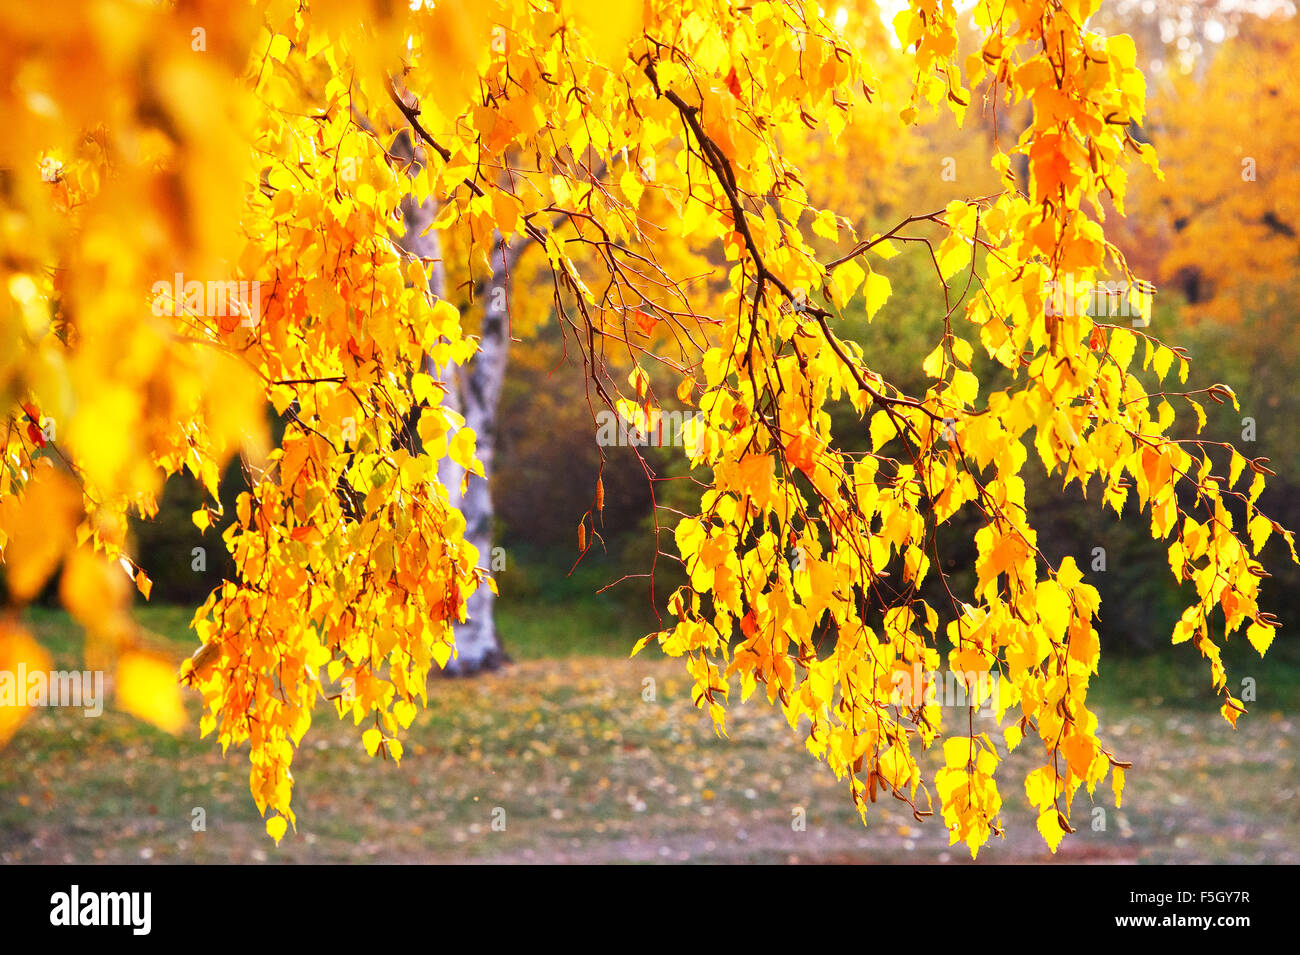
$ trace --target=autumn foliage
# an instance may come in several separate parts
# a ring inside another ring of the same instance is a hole
[[[527,241],[557,320],[578,333],[594,403],[649,422],[662,408],[652,380],[673,379],[671,399],[693,410],[683,449],[699,492],[670,532],[688,582],[669,597],[672,619],[644,640],[685,661],[697,702],[725,732],[727,700],[763,692],[840,778],[863,814],[884,795],[934,815],[973,853],[1000,829],[999,747],[1037,746],[1042,760],[1023,782],[1053,851],[1068,830],[1072,796],[1108,780],[1119,804],[1126,762],[1103,738],[1086,696],[1099,659],[1099,596],[1072,560],[1047,561],[1025,504],[1024,468],[1041,468],[1169,543],[1169,570],[1188,587],[1188,607],[1172,636],[1205,656],[1227,720],[1243,714],[1219,658],[1222,642],[1239,631],[1263,654],[1278,624],[1259,604],[1264,542],[1293,537],[1255,507],[1269,469],[1216,439],[1170,439],[1174,419],[1236,398],[1228,385],[1189,381],[1188,355],[1152,337],[1149,297],[1104,231],[1105,209],[1123,213],[1129,176],[1159,177],[1155,151],[1130,135],[1144,117],[1146,88],[1131,39],[1086,31],[1096,0],[1015,0],[975,5],[976,49],[959,50],[958,14],[947,0],[915,0],[884,30],[871,3],[821,15],[816,5],[759,1],[740,8],[711,0],[447,0],[434,4],[177,3],[171,10],[123,0],[85,11],[77,3],[5,4],[0,30],[5,115],[0,395],[5,407],[0,529],[9,602],[20,608],[62,567],[60,598],[88,631],[88,655],[116,662],[122,702],[151,720],[175,724],[177,687],[129,621],[130,581],[148,597],[148,572],[127,549],[126,515],[152,513],[165,475],[190,471],[213,497],[193,518],[200,529],[213,520],[220,469],[238,454],[248,483],[225,541],[239,573],[215,589],[193,618],[199,647],[179,677],[203,696],[202,728],[228,746],[250,743],[251,791],[276,840],[293,824],[291,762],[321,702],[358,724],[366,751],[396,759],[431,672],[447,663],[468,594],[492,583],[438,474],[445,459],[475,472],[475,437],[443,403],[442,369],[474,354],[461,314],[499,249]],[[957,123],[1029,102],[1030,123],[987,156],[998,189],[882,224],[859,205],[819,209],[808,196],[835,141],[874,128],[878,147],[938,111]],[[925,391],[907,395],[872,371],[872,356],[842,333],[842,310],[859,296],[873,317],[891,297],[891,259],[923,255],[953,305],[936,317]],[[958,594],[943,575],[944,529],[962,512],[978,514],[976,587]],[[969,676],[970,712],[897,697],[899,673],[951,671]],[[436,203],[443,262],[415,256],[401,242],[404,198]],[[1124,281],[1125,318],[1076,307],[1056,291]],[[984,674],[996,674],[1000,742],[973,730]],[[828,408],[851,403],[870,452],[838,447]],[[13,617],[0,626],[0,660],[40,652]],[[221,305],[188,290],[187,281],[237,283]],[[916,752],[939,744],[946,768],[923,779]],[[603,503],[598,493],[578,540],[589,547]],[[435,268],[449,276],[442,298],[430,291]],[[608,374],[616,353],[632,373]]]

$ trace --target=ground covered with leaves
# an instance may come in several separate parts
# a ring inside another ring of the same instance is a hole
[[[247,756],[190,732],[173,738],[111,709],[91,720],[74,710],[46,709],[35,714],[0,756],[0,862],[851,862],[969,862],[964,846],[950,846],[939,815],[918,822],[907,807],[882,794],[862,827],[845,784],[809,756],[783,717],[760,696],[730,709],[730,737],[721,740],[690,700],[690,682],[676,660],[585,656],[521,659],[504,671],[468,680],[433,681],[429,706],[410,727],[401,764],[365,756],[358,729],[321,710],[295,763],[298,827],[278,848],[267,837],[247,787]],[[1157,676],[1135,660],[1126,679],[1098,689],[1101,731],[1132,764],[1121,810],[1105,783],[1091,806],[1083,790],[1073,805],[1074,833],[1053,857],[1042,843],[1021,781],[1038,756],[1028,738],[1000,769],[1006,835],[982,849],[979,862],[1300,862],[1300,818],[1294,738],[1298,722],[1288,689],[1280,709],[1258,704],[1233,732],[1206,699],[1185,698],[1167,672]],[[72,650],[54,615],[38,622],[38,633]]]

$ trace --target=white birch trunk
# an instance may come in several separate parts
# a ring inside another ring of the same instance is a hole
[[[478,550],[478,567],[492,571],[493,510],[489,484],[494,461],[497,409],[504,377],[509,344],[506,310],[506,280],[512,256],[506,249],[494,254],[493,274],[480,292],[486,304],[479,352],[465,369],[453,363],[444,369],[426,368],[436,379],[439,375],[449,390],[443,404],[465,415],[467,425],[477,435],[477,456],[483,462],[486,478],[470,475],[467,492],[462,496],[463,470],[445,457],[440,463],[439,477],[447,488],[451,504],[459,508],[466,519],[466,540]],[[452,674],[467,674],[500,666],[505,660],[494,623],[494,594],[484,583],[467,600],[467,621],[456,626],[456,654],[445,669]],[[429,227],[436,217],[436,204],[431,200],[421,205],[410,195],[402,202],[405,250],[430,262],[429,283],[431,293],[441,299],[445,293],[445,276],[438,233]]]
[[[484,477],[471,474],[463,498],[460,493],[464,471],[447,458],[441,463],[440,476],[466,517],[466,540],[478,550],[478,567],[493,571],[497,569],[492,550],[494,514],[490,485],[494,467],[498,407],[504,381],[510,345],[507,309],[508,271],[513,258],[509,249],[497,245],[492,254],[492,276],[477,290],[483,301],[483,318],[478,350],[466,367],[451,366],[444,370],[444,379],[456,389],[453,405],[465,418],[465,425],[476,435],[476,453],[484,468]],[[495,626],[493,591],[484,583],[467,600],[467,621],[456,628],[457,657],[448,663],[447,670],[458,675],[497,667],[505,660]]]

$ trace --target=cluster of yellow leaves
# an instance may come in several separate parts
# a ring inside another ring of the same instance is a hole
[[[785,198],[746,211],[742,240],[730,243],[732,299],[720,343],[703,357],[704,394],[698,402],[708,432],[687,449],[714,477],[698,515],[680,520],[675,539],[691,580],[669,603],[680,622],[657,636],[666,653],[689,656],[698,703],[709,708],[722,731],[729,676],[738,676],[743,699],[760,684],[784,707],[792,727],[808,721],[808,748],[848,780],[863,814],[881,786],[926,816],[937,799],[953,839],[976,851],[999,829],[996,744],[972,730],[964,706],[932,790],[921,778],[912,751],[948,734],[941,705],[898,699],[899,678],[919,666],[927,680],[938,677],[941,613],[952,672],[997,678],[995,710],[1010,749],[1032,729],[1042,742],[1046,765],[1027,780],[1027,793],[1040,812],[1040,831],[1053,850],[1069,827],[1069,806],[1080,786],[1091,792],[1109,774],[1118,800],[1125,764],[1104,748],[1085,698],[1099,659],[1098,597],[1070,558],[1055,568],[1039,552],[1019,475],[1032,445],[1047,472],[1101,487],[1102,501],[1120,513],[1132,491],[1156,538],[1173,538],[1171,564],[1178,579],[1192,579],[1198,598],[1174,633],[1174,643],[1191,640],[1206,658],[1229,721],[1244,709],[1230,694],[1209,621],[1216,607],[1226,615],[1226,636],[1249,622],[1247,637],[1263,653],[1278,623],[1257,605],[1262,568],[1255,557],[1269,534],[1286,533],[1254,507],[1268,470],[1228,448],[1227,476],[1215,475],[1209,452],[1226,444],[1171,441],[1172,394],[1146,390],[1141,375],[1187,378],[1187,357],[1141,332],[1061,304],[1057,289],[1092,290],[1109,262],[1131,281],[1122,256],[1103,236],[1104,201],[1123,212],[1127,153],[1155,168],[1154,154],[1127,132],[1143,115],[1145,87],[1130,38],[1087,34],[1088,3],[978,5],[974,16],[984,35],[979,52],[957,63],[955,13],[947,3],[914,2],[894,20],[901,43],[916,53],[916,99],[902,117],[910,122],[920,105],[946,103],[960,122],[976,83],[1007,104],[1032,97],[1035,114],[1013,150],[1028,156],[1029,182],[1015,183],[1008,154],[992,157],[1007,189],[991,199],[951,202],[940,218],[947,236],[931,250],[943,282],[979,288],[966,307],[966,334],[945,317],[945,335],[923,368],[936,383],[919,399],[901,395],[872,375],[853,344],[835,338],[826,310],[807,306],[802,290],[821,289],[836,308],[861,292],[872,316],[890,290],[862,253],[891,252],[890,233],[874,236],[824,268],[815,262],[801,234],[772,212]],[[945,585],[946,606],[930,607],[918,589],[938,562],[937,529],[965,507],[981,514],[975,593],[962,600]],[[854,456],[835,450],[826,405],[844,394],[868,423],[874,453]],[[1019,382],[985,395],[971,364],[977,343]],[[722,169],[716,177],[720,202],[753,187]],[[1236,402],[1229,388],[1217,386],[1182,395],[1205,421],[1196,397]],[[1134,280],[1126,306],[1149,319],[1150,300]],[[1250,546],[1236,534],[1230,503],[1245,510]],[[835,220],[817,215],[810,231],[832,239]],[[1245,494],[1233,489],[1248,464],[1254,476]],[[971,714],[982,701],[972,679]],[[816,635],[834,635],[829,655]]]
[[[8,4],[0,15],[0,58],[7,133],[0,150],[5,179],[0,237],[0,533],[9,597],[18,606],[33,598],[62,564],[60,594],[88,632],[87,658],[105,667],[141,642],[126,612],[132,580],[147,598],[151,582],[124,551],[127,511],[151,515],[166,473],[189,467],[214,493],[219,466],[243,440],[260,438],[258,389],[241,363],[218,351],[192,347],[182,323],[151,308],[153,287],[177,274],[227,279],[218,264],[235,253],[239,240],[227,218],[257,170],[245,143],[211,135],[213,119],[236,123],[254,115],[255,102],[228,79],[244,69],[256,12],[197,2],[190,11],[198,22],[223,25],[203,54],[195,53],[189,23],[131,3],[104,2],[90,16],[82,3],[58,2],[42,5]],[[146,670],[127,666],[116,674],[120,697],[145,718],[175,729],[181,699],[173,678],[160,689]]]
[[[201,530],[213,521],[218,476],[232,454],[241,452],[250,484],[226,539],[240,572],[201,607],[194,625],[203,645],[180,673],[205,696],[204,733],[217,728],[224,746],[252,740],[252,790],[276,837],[291,820],[289,764],[317,697],[331,696],[358,721],[372,714],[388,756],[401,756],[392,734],[411,719],[429,667],[452,654],[452,629],[477,581],[476,555],[460,541],[464,524],[435,475],[440,457],[474,468],[473,434],[439,404],[438,366],[471,355],[455,307],[429,298],[425,263],[404,256],[389,234],[412,171],[386,151],[400,116],[386,99],[369,126],[343,80],[349,40],[369,29],[357,10],[312,36],[294,4],[188,4],[183,15],[156,6],[107,2],[90,18],[79,4],[55,3],[53,11],[8,5],[3,20],[6,110],[17,124],[0,160],[15,185],[5,196],[0,384],[7,407],[0,478],[0,542],[10,598],[21,607],[62,565],[61,597],[89,635],[88,658],[115,667],[118,705],[172,731],[185,723],[175,665],[144,649],[127,614],[130,580],[148,597],[149,579],[124,551],[127,512],[149,515],[166,474],[190,470],[214,499],[194,516]],[[392,23],[365,51],[387,46],[394,53],[373,60],[376,92],[398,65],[405,27]],[[278,447],[267,449],[267,405],[288,422]],[[188,289],[230,288],[224,304]]]
[[[7,207],[0,386],[10,412],[0,490],[0,542],[13,595],[27,600],[62,561],[73,613],[122,554],[125,511],[149,512],[163,474],[189,468],[214,496],[218,469],[239,448],[249,484],[224,539],[238,566],[194,616],[201,647],[180,674],[204,696],[203,728],[228,745],[250,742],[251,791],[277,841],[293,822],[291,762],[321,697],[361,725],[364,749],[396,758],[431,669],[454,653],[453,627],[483,575],[437,467],[444,459],[481,474],[463,418],[442,405],[442,370],[473,355],[457,307],[428,293],[435,270],[471,289],[510,243],[535,245],[550,274],[559,319],[577,329],[599,396],[649,426],[660,412],[647,376],[633,360],[632,401],[611,396],[601,378],[606,339],[633,349],[633,331],[673,338],[655,357],[681,376],[676,398],[699,409],[684,443],[704,486],[698,511],[674,528],[690,583],[671,596],[676,625],[656,635],[666,653],[686,656],[696,701],[722,727],[733,678],[746,698],[761,684],[865,810],[881,789],[928,815],[936,794],[952,839],[975,851],[999,830],[998,745],[969,724],[945,727],[940,705],[896,696],[899,675],[936,676],[946,655],[981,704],[980,675],[999,676],[996,710],[1008,749],[1034,730],[1046,761],[1026,782],[1046,840],[1056,848],[1077,789],[1123,778],[1085,701],[1098,658],[1098,597],[1070,560],[1053,569],[1038,551],[1019,476],[1032,444],[1047,471],[1090,485],[1119,513],[1133,489],[1157,536],[1176,538],[1170,566],[1199,593],[1177,634],[1208,655],[1230,719],[1236,712],[1207,622],[1216,606],[1263,651],[1276,622],[1258,609],[1258,549],[1277,528],[1253,510],[1264,472],[1232,451],[1227,479],[1214,476],[1206,445],[1166,439],[1174,409],[1138,380],[1136,350],[1162,380],[1186,358],[1139,332],[1052,307],[1052,282],[1095,283],[1107,261],[1128,272],[1101,228],[1103,196],[1122,212],[1128,153],[1156,163],[1127,131],[1143,115],[1145,90],[1131,40],[1086,33],[1092,0],[976,5],[980,50],[959,63],[955,7],[946,0],[914,0],[892,23],[914,75],[900,118],[897,89],[873,101],[875,3],[853,4],[838,25],[810,5],[764,0],[735,9],[703,0],[320,4],[262,0],[230,19],[223,6],[172,13],[112,2],[113,25],[77,19],[52,50],[29,41],[41,30],[33,16],[6,11],[5,36],[23,67],[7,78],[22,120],[0,161],[22,172]],[[893,293],[886,267],[908,223],[859,241],[851,217],[810,203],[803,166],[843,135],[890,156],[878,132],[944,102],[960,122],[980,82],[999,103],[1034,101],[1034,118],[1011,152],[1028,156],[1029,182],[1016,183],[1009,153],[992,157],[1005,191],[923,216],[945,234],[930,250],[942,282],[974,289],[959,333],[948,311],[943,339],[923,367],[935,384],[917,398],[888,386],[834,330],[835,313],[860,294],[873,317]],[[929,575],[945,584],[935,532],[966,507],[981,514],[975,592],[933,608],[918,593]],[[175,275],[260,282],[256,301],[213,315],[178,292],[146,309],[154,282]],[[400,245],[403,202],[436,202],[443,263]],[[176,710],[157,699],[158,666],[126,654],[127,706],[171,724]],[[873,451],[853,456],[835,448],[827,406],[844,398],[860,414]],[[1012,374],[1017,386],[990,393],[971,367],[977,345]],[[923,781],[914,754],[942,737],[946,768]],[[1249,552],[1234,532],[1228,499],[1248,504]],[[268,403],[285,427],[272,448],[260,423]],[[104,71],[91,98],[70,78],[91,67]],[[208,17],[208,48],[197,52],[187,30]],[[53,441],[40,430],[46,415],[68,423]],[[1255,476],[1247,494],[1232,489],[1248,463]]]

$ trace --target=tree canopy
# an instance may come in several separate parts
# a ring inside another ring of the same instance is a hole
[[[165,476],[190,471],[212,498],[193,515],[199,529],[212,522],[221,468],[239,454],[248,484],[224,540],[237,570],[196,611],[197,650],[180,675],[204,697],[203,733],[250,748],[251,792],[277,841],[293,823],[291,762],[322,699],[358,724],[366,751],[396,760],[432,669],[448,664],[469,594],[494,585],[438,466],[477,470],[474,434],[444,401],[444,369],[471,360],[476,342],[460,319],[483,279],[525,246],[550,285],[553,318],[574,332],[588,373],[588,401],[651,428],[669,400],[692,410],[682,446],[694,495],[670,533],[687,582],[669,596],[670,619],[642,641],[685,659],[696,702],[725,733],[727,700],[762,690],[841,779],[864,816],[882,793],[935,815],[974,853],[1000,828],[999,746],[972,721],[995,676],[1003,747],[1039,746],[1042,763],[1023,781],[1053,851],[1068,830],[1071,797],[1109,779],[1118,805],[1127,764],[1100,735],[1086,696],[1099,659],[1099,596],[1073,560],[1048,561],[1026,508],[1023,469],[1040,467],[1168,543],[1170,571],[1193,592],[1172,637],[1203,654],[1229,722],[1246,710],[1230,691],[1219,649],[1239,629],[1262,655],[1279,625],[1260,605],[1261,549],[1271,536],[1294,540],[1255,505],[1271,470],[1212,436],[1170,437],[1175,420],[1236,399],[1228,384],[1189,381],[1190,355],[1152,336],[1150,292],[1103,230],[1107,215],[1123,214],[1129,175],[1160,176],[1154,149],[1135,138],[1147,97],[1132,38],[1088,31],[1099,0],[1019,0],[973,7],[973,49],[949,0],[913,0],[885,27],[875,5],[705,0],[444,0],[435,4],[178,3],[168,8],[119,0],[84,11],[78,4],[5,5],[0,26],[5,116],[0,387],[6,411],[0,521],[8,602],[30,602],[61,566],[59,596],[88,631],[87,655],[116,662],[121,703],[163,726],[178,722],[174,673],[139,640],[129,619],[130,581],[147,597],[150,577],[127,548],[127,514],[152,514]],[[1022,116],[1032,113],[988,154],[994,189],[881,224],[854,182],[836,182],[835,150],[861,144],[905,172],[905,138],[921,116]],[[874,318],[891,296],[891,260],[920,255],[949,307],[933,317],[925,388],[908,394],[873,372],[873,357],[844,333],[843,310],[859,297]],[[947,586],[943,532],[959,513],[977,514],[975,587],[964,594]],[[947,668],[970,684],[971,703],[954,718],[925,697],[899,696],[900,676],[930,683]],[[405,200],[436,204],[437,258],[403,242]],[[41,649],[10,619],[0,625],[0,657],[39,660]],[[862,439],[851,446],[832,430],[831,404],[850,404]],[[583,552],[600,532],[600,480],[576,539]],[[946,767],[923,780],[916,751],[939,743]],[[820,207],[809,194],[842,196],[843,205]]]

